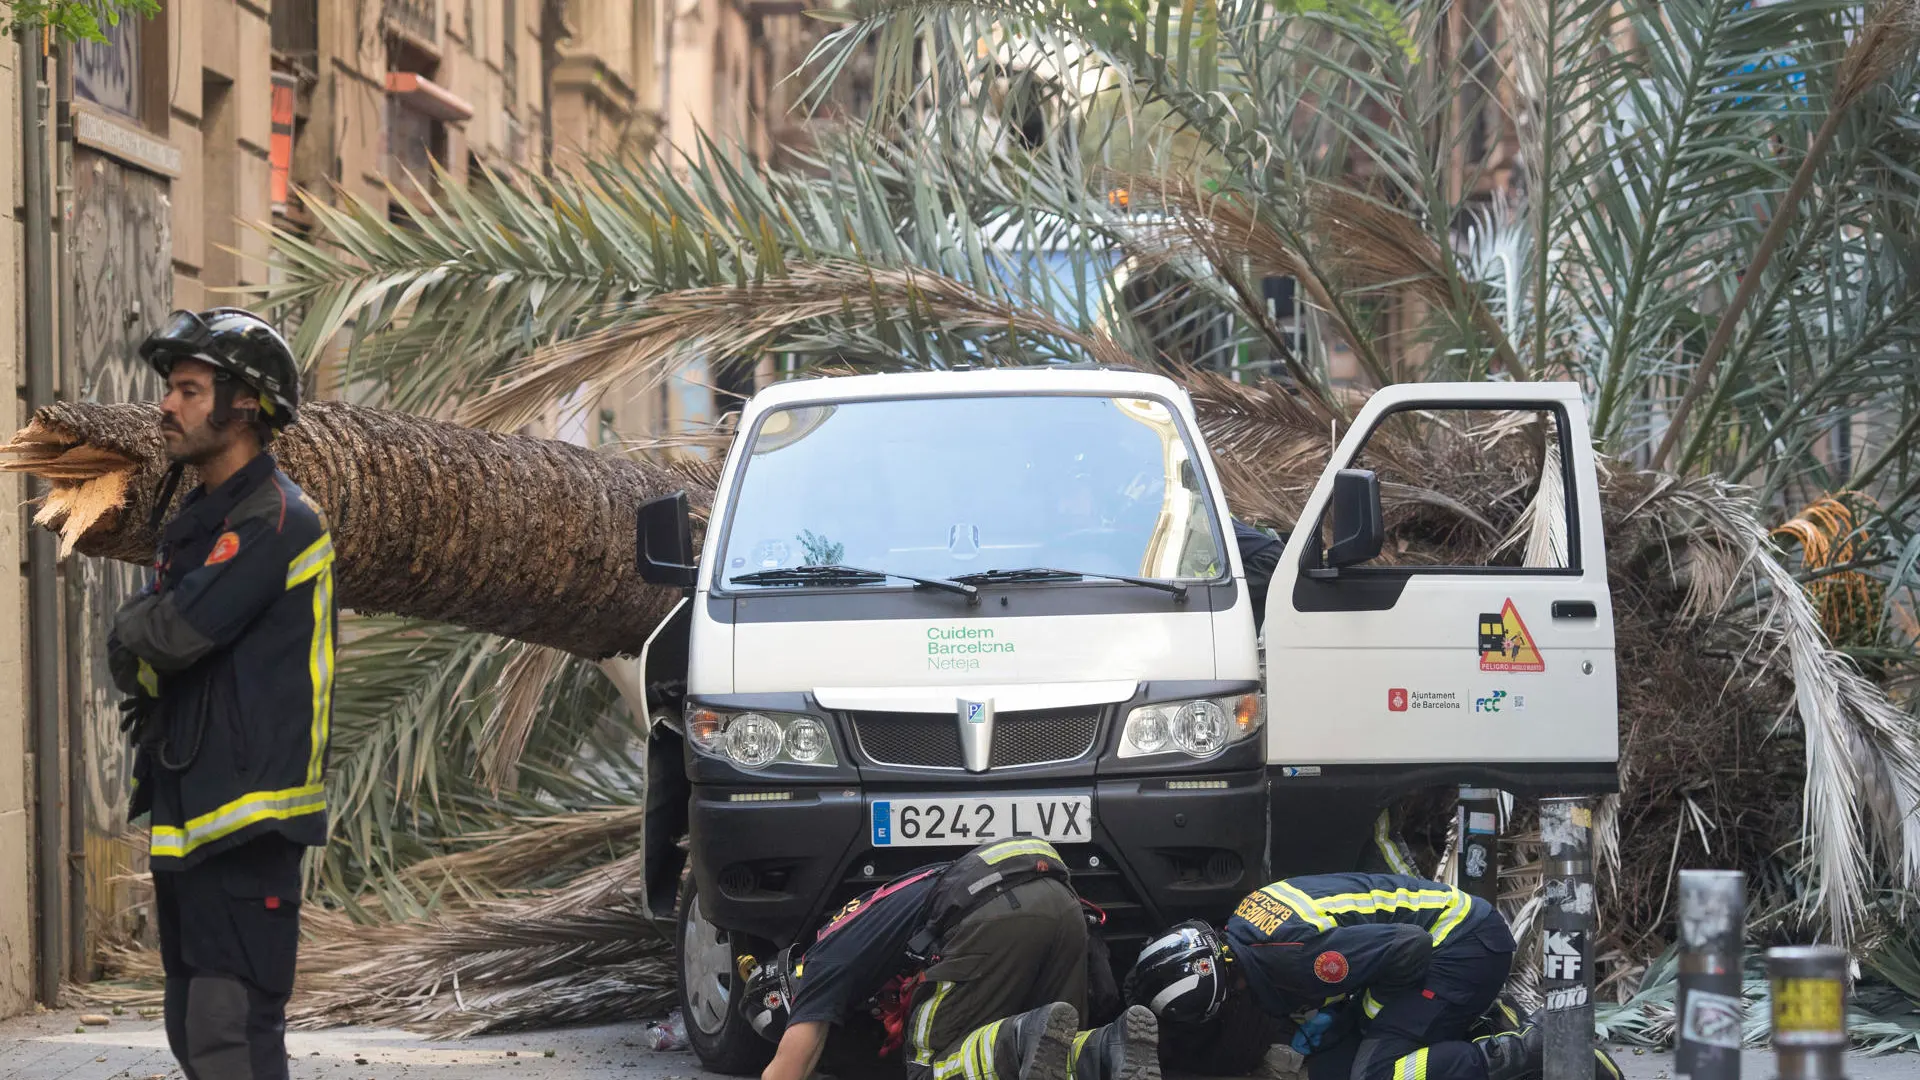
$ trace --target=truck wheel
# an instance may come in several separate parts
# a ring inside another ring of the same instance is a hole
[[[755,1033],[735,1005],[735,992],[740,986],[731,934],[708,921],[701,913],[700,900],[693,877],[689,874],[682,885],[677,923],[677,957],[681,1007],[689,1040],[702,1065],[711,1071],[738,1076],[757,1076],[771,1059],[775,1046]]]
[[[1249,1075],[1259,1068],[1279,1033],[1279,1025],[1253,1002],[1249,994],[1230,995],[1217,1016],[1202,1025],[1163,1025],[1161,1039],[1161,1060],[1164,1071],[1221,1077]]]

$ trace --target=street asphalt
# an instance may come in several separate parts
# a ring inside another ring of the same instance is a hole
[[[393,1029],[346,1028],[289,1034],[291,1080],[454,1080],[460,1078],[522,1080],[721,1080],[718,1074],[704,1073],[690,1052],[656,1052],[647,1048],[645,1024],[634,1023],[440,1041]],[[159,1021],[130,1014],[110,1018],[108,1025],[77,1030],[83,1010],[60,1010],[0,1021],[0,1080],[178,1080],[182,1075],[168,1051]],[[1850,1057],[1847,1080],[1920,1080],[1920,1053],[1875,1057]],[[1672,1055],[1621,1050],[1616,1055],[1628,1080],[1672,1080]],[[1743,1065],[1743,1080],[1773,1080],[1771,1055],[1750,1051]],[[1291,1079],[1290,1052],[1276,1051],[1263,1075],[1269,1080]]]

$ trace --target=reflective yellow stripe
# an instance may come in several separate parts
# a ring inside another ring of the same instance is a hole
[[[334,554],[330,534],[324,534],[290,562],[285,587],[290,589],[319,573],[322,568],[331,564]]]
[[[321,783],[326,744],[330,736],[331,691],[334,669],[333,594],[332,558],[330,552],[319,565],[312,592],[312,611],[313,627],[309,658],[311,695],[310,757],[305,779],[309,785]]]
[[[1333,894],[1319,898],[1316,902],[1323,912],[1375,913],[1380,911],[1405,910],[1433,910],[1447,907],[1453,898],[1462,894],[1453,889],[1413,890],[1403,888],[1396,890],[1374,890],[1363,893]]]
[[[160,693],[158,674],[145,659],[138,659],[138,666],[137,681],[142,688],[149,696],[158,697]]]
[[[1465,919],[1471,911],[1471,899],[1467,894],[1458,893],[1454,901],[1435,923],[1430,933],[1434,945],[1439,946]]]
[[[1321,930],[1331,930],[1337,925],[1336,920],[1324,912],[1317,902],[1284,880],[1265,886],[1262,891],[1292,908],[1306,922]]]
[[[1005,841],[987,848],[982,854],[982,859],[991,865],[1019,856],[1036,856],[1060,858],[1056,849],[1049,843],[1042,840],[1025,839]]]
[[[912,1038],[913,1062],[921,1066],[931,1063],[934,1048],[930,1044],[930,1035],[934,1018],[934,1014],[954,984],[950,982],[938,982],[933,994],[914,1016]]]
[[[309,785],[297,788],[251,793],[188,821],[184,828],[156,825],[152,830],[150,853],[155,856],[183,857],[200,847],[261,821],[292,818],[325,810],[325,794],[323,785]]]
[[[971,1075],[974,1080],[993,1080],[996,1074],[993,1061],[994,1055],[994,1045],[1001,1022],[997,1021],[973,1033],[972,1038],[975,1044],[972,1059],[975,1071]]]
[[[1376,822],[1375,833],[1375,842],[1389,868],[1395,873],[1412,876],[1417,876],[1413,868],[1407,862],[1391,835],[1390,811],[1383,808]]]
[[[1428,1048],[1422,1048],[1412,1053],[1395,1060],[1393,1075],[1394,1080],[1427,1080]]]
[[[957,1076],[972,1080],[985,1080],[993,1075],[991,1060],[991,1044],[1002,1022],[996,1021],[970,1033],[953,1053],[933,1064],[935,1080],[945,1080]],[[983,1053],[982,1046],[989,1048]]]
[[[1085,1044],[1096,1032],[1089,1030],[1076,1033],[1070,1048],[1067,1070],[1067,1076],[1071,1078],[1077,1075],[1077,1063]]]
[[[1331,914],[1349,913],[1364,914],[1401,910],[1427,911],[1436,910],[1441,911],[1429,932],[1434,945],[1440,945],[1471,911],[1471,899],[1464,893],[1454,889],[1422,890],[1399,889],[1394,891],[1376,890],[1365,893],[1333,894],[1316,900],[1320,912]]]
[[[1369,989],[1363,996],[1362,1005],[1364,1015],[1370,1019],[1377,1017],[1383,1007]]]

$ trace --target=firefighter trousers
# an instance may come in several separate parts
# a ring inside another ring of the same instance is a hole
[[[1487,1080],[1487,1059],[1471,1040],[1471,1030],[1494,1003],[1510,972],[1514,946],[1505,926],[1496,917],[1458,935],[1434,953],[1423,987],[1380,1000],[1367,993],[1346,1007],[1362,1009],[1365,1015],[1356,1033],[1307,1058],[1308,1080]]]
[[[270,833],[178,871],[154,873],[155,904],[165,978],[163,1015],[169,1047],[189,1080],[284,1080],[288,1075],[284,1010],[292,988],[298,941],[302,846]]]
[[[903,1051],[909,1080],[1017,1080],[1015,1017],[1057,1002],[1070,1005],[1078,1016],[1087,1008],[1087,930],[1079,899],[1067,886],[1053,880],[1035,880],[1018,885],[967,915],[948,933],[939,957],[914,992]]]

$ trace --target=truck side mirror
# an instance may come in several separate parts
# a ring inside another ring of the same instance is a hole
[[[1324,569],[1309,571],[1309,576],[1327,578],[1336,576],[1338,568],[1363,563],[1378,556],[1383,546],[1384,527],[1377,475],[1372,470],[1342,469],[1336,475],[1331,501],[1332,541],[1327,549]]]
[[[690,517],[686,492],[682,491],[644,501],[638,508],[636,524],[636,549],[638,574],[648,584],[691,588],[697,580],[692,549]]]

